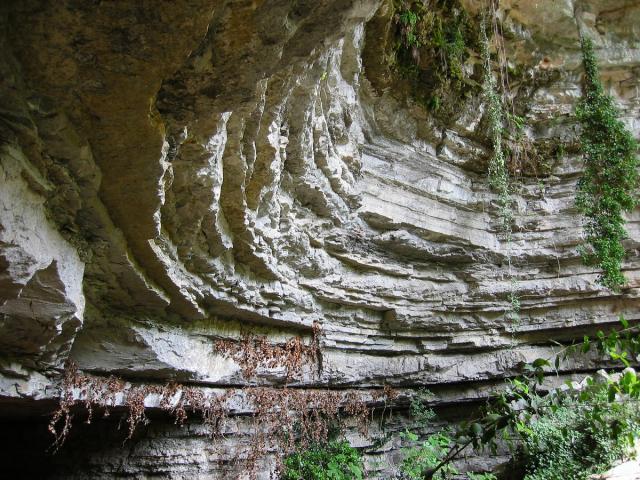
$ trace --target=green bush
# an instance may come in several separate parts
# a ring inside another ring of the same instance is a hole
[[[638,406],[634,403],[608,403],[604,397],[599,399],[602,405],[595,409],[593,398],[587,404],[576,401],[540,416],[521,432],[521,459],[526,473],[525,480],[587,480],[591,474],[601,472],[607,469],[617,460],[622,459],[637,430]]]
[[[412,480],[420,480],[425,478],[424,473],[436,467],[444,460],[453,444],[453,441],[444,431],[430,436],[423,442],[419,445],[409,448],[402,449],[403,457],[403,461],[401,466],[401,470],[405,477]],[[458,473],[458,472],[449,462],[440,469],[431,477],[435,480],[445,480]],[[401,437],[415,443],[419,437],[413,433],[409,432],[404,432]]]
[[[403,459],[401,470],[404,478],[415,480],[424,478],[424,472],[437,466],[446,456],[453,441],[444,431],[430,436],[420,444],[415,445],[419,439],[418,435],[410,431],[401,432],[401,438],[411,443],[412,447],[402,449]],[[436,419],[436,414],[427,404],[434,399],[434,394],[424,388],[417,391],[411,401],[410,412],[415,423],[423,429]],[[434,479],[446,479],[447,475],[458,473],[452,466],[448,465],[442,471],[435,474]]]
[[[429,436],[422,442],[418,444],[419,436],[409,430],[401,434],[401,438],[411,443],[412,447],[402,448],[403,460],[400,468],[403,479],[418,480],[428,479],[441,480],[446,480],[459,473],[457,469],[447,459],[456,443],[447,429]],[[422,388],[417,391],[411,401],[410,410],[411,415],[416,424],[422,428],[426,427],[436,419],[436,413],[427,405],[436,398],[428,389]],[[492,473],[480,473],[466,472],[467,477],[471,480],[497,480]],[[434,472],[435,467],[439,469]]]
[[[326,445],[315,445],[303,452],[299,452],[289,456],[284,461],[283,480],[363,480],[363,466],[360,453],[346,441],[333,441]]]
[[[637,152],[638,144],[632,135],[618,118],[619,113],[611,96],[605,94],[600,79],[592,43],[589,39],[584,39],[582,43],[585,74],[585,87],[583,97],[577,108],[576,114],[582,128],[580,140],[585,163],[584,173],[579,183],[577,205],[586,218],[585,229],[586,239],[591,248],[582,252],[586,264],[596,265],[603,270],[599,282],[617,292],[625,283],[625,278],[621,270],[621,263],[625,254],[622,241],[627,235],[624,227],[625,221],[622,214],[633,210],[637,204],[638,164]]]
[[[640,376],[630,366],[631,360],[640,358],[640,325],[631,326],[624,316],[619,317],[621,328],[613,328],[607,333],[600,331],[593,337],[584,335],[582,343],[572,343],[560,349],[550,359],[538,358],[523,367],[523,374],[508,381],[507,385],[488,400],[486,405],[473,418],[463,422],[456,431],[430,438],[426,443],[409,451],[405,467],[409,479],[444,479],[456,470],[449,470],[451,464],[469,447],[487,449],[495,454],[500,444],[508,446],[514,455],[511,473],[525,480],[585,480],[592,474],[609,469],[614,463],[629,457],[640,435]],[[618,367],[618,372],[599,372],[597,378],[587,377],[579,384],[571,383],[549,391],[542,387],[548,373],[559,370],[560,364],[575,355],[587,354],[595,348],[602,357]],[[466,475],[472,480],[491,479],[492,473]],[[419,437],[406,435],[414,443]]]

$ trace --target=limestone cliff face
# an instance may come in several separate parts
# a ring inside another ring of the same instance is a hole
[[[488,386],[517,370],[520,364],[549,352],[553,341],[576,338],[624,315],[640,321],[640,212],[629,215],[625,272],[629,286],[616,295],[596,284],[598,272],[582,265],[578,252],[583,224],[573,202],[581,165],[572,113],[581,92],[580,31],[594,39],[604,81],[632,131],[640,133],[640,5],[635,0],[502,0],[498,17],[514,73],[510,86],[517,112],[526,118],[525,137],[544,156],[545,171],[524,168],[516,175],[513,241],[500,238],[495,195],[487,186],[486,165],[490,152],[483,99],[477,94],[458,103],[449,119],[436,118],[396,85],[383,60],[391,18],[390,3],[379,0],[281,1],[86,2],[69,0],[6,2],[2,6],[0,81],[0,402],[17,408],[56,398],[61,368],[69,358],[88,374],[114,374],[137,383],[176,381],[209,389],[288,385],[307,388],[356,388],[368,394],[389,385],[403,392],[429,384],[443,403],[456,404],[481,397]],[[211,452],[202,431],[158,424],[141,447],[128,447],[128,461],[119,461],[119,448],[96,449],[82,474],[110,478],[118,472],[209,478],[238,475],[238,469],[222,465],[234,452]],[[309,347],[315,324],[320,326],[318,362],[305,362],[291,378],[285,366],[263,361],[249,376],[237,356],[222,348],[254,333],[276,346],[298,337]],[[512,292],[521,298],[519,320],[508,317]],[[471,16],[483,9],[481,0],[464,1]],[[226,438],[231,447],[246,435],[240,427]],[[465,68],[477,71],[481,62],[474,53]]]

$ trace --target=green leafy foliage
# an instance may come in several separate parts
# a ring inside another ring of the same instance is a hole
[[[399,21],[402,26],[403,37],[404,43],[406,47],[420,47],[423,42],[422,36],[419,33],[416,25],[418,22],[419,17],[417,12],[415,12],[410,9],[403,9],[399,15]]]
[[[302,452],[295,453],[284,460],[283,480],[363,480],[363,465],[360,453],[346,441],[333,441],[325,445],[315,445]]]
[[[470,22],[463,8],[454,0],[440,0],[435,2],[441,11],[427,8],[422,1],[397,0],[394,4],[397,12],[396,17],[396,22],[399,28],[399,40],[396,54],[401,62],[418,63],[420,59],[420,49],[424,49],[423,54],[430,53],[432,58],[440,59],[435,67],[441,80],[450,79],[459,81],[463,79],[463,64],[467,57],[467,45],[471,32]]]
[[[607,402],[605,391],[600,391],[596,397],[585,402],[577,399],[541,415],[527,428],[522,431],[519,458],[526,472],[525,480],[586,480],[591,474],[603,471],[617,460],[624,457],[629,441],[637,432],[638,409],[635,405]],[[594,402],[601,402],[600,408],[594,408]]]
[[[589,265],[597,265],[602,271],[600,283],[614,291],[618,291],[626,282],[621,269],[621,264],[625,254],[622,240],[627,236],[623,212],[630,212],[637,204],[638,173],[637,142],[619,119],[619,113],[611,96],[604,93],[591,40],[584,38],[582,44],[585,81],[584,95],[577,108],[576,114],[582,128],[580,140],[585,163],[584,173],[579,183],[577,205],[586,219],[585,227],[586,239],[591,249],[583,249],[583,258]]]
[[[478,417],[463,424],[451,438],[453,444],[433,471],[423,472],[423,479],[437,478],[438,471],[444,468],[469,446],[489,449],[495,453],[500,442],[505,442],[515,453],[529,480],[579,479],[586,478],[574,472],[592,473],[607,469],[614,461],[624,458],[626,448],[640,436],[640,379],[635,371],[629,367],[631,360],[640,358],[640,325],[633,326],[621,315],[620,320],[621,329],[615,329],[606,334],[600,330],[595,337],[584,336],[583,341],[564,347],[551,358],[539,358],[524,366],[524,374],[509,381],[505,388],[492,397]],[[588,377],[580,384],[570,383],[561,388],[548,391],[542,387],[546,374],[558,370],[560,364],[571,356],[589,353],[595,348],[603,358],[608,358],[624,370],[608,374],[603,371],[596,378]]]
[[[464,67],[469,57],[469,50],[477,44],[477,30],[459,0],[435,0],[428,5],[421,0],[394,0],[393,4],[395,12],[394,18],[396,26],[396,40],[391,57],[391,65],[396,72],[413,83],[413,94],[418,101],[435,113],[440,114],[444,118],[455,112],[457,101],[473,90],[474,82],[470,82]]]
[[[441,463],[448,453],[453,441],[444,431],[430,436],[418,444],[419,436],[412,432],[406,430],[400,437],[414,445],[402,450],[403,458],[401,470],[405,478],[412,479],[422,479],[425,471],[435,468]],[[436,416],[435,412],[428,406],[428,402],[435,397],[428,389],[420,389],[411,400],[410,411],[413,419],[420,426],[425,427],[435,420]],[[447,479],[448,475],[458,473],[452,466],[447,465],[432,478],[439,479]]]
[[[428,406],[428,402],[433,400],[435,397],[431,391],[425,388],[423,388],[418,390],[418,391],[411,401],[410,408],[411,415],[416,422],[421,425],[427,425],[436,418],[435,412]]]
[[[410,447],[402,449],[403,459],[401,466],[402,478],[409,479],[427,479],[446,480],[460,473],[450,462],[459,448],[450,430],[442,430],[431,435],[420,441],[420,436],[408,430],[401,434],[401,438],[410,443]],[[428,389],[420,389],[412,399],[410,411],[413,418],[418,425],[425,428],[436,419],[436,414],[427,404],[436,397]],[[466,472],[469,480],[495,480],[495,476],[489,473],[480,473]]]
[[[454,442],[446,433],[442,432],[430,436],[418,445],[413,447],[402,449],[404,459],[401,466],[401,470],[405,477],[412,480],[419,480],[425,478],[425,473],[438,467],[447,456]],[[444,463],[432,477],[435,480],[445,480],[458,473],[451,463]],[[415,443],[418,440],[418,436],[410,432],[406,432],[401,435],[405,439]]]

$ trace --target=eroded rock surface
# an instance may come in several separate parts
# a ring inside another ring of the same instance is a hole
[[[251,385],[375,389],[391,386],[404,391],[426,384],[442,391],[443,404],[477,399],[487,386],[516,371],[523,362],[550,353],[554,341],[576,338],[625,316],[638,321],[640,213],[629,215],[626,263],[627,288],[615,295],[597,284],[598,272],[583,265],[577,250],[582,238],[582,222],[573,202],[581,167],[572,113],[581,92],[580,31],[594,39],[604,81],[632,131],[639,133],[640,6],[634,1],[503,1],[498,13],[514,74],[510,84],[516,110],[526,118],[525,136],[545,154],[545,172],[516,171],[513,241],[501,238],[496,196],[487,186],[486,165],[490,152],[482,97],[475,95],[456,106],[457,115],[443,122],[398,89],[386,68],[384,26],[391,22],[390,3],[378,0],[338,1],[262,1],[91,2],[13,1],[2,6],[0,137],[0,394],[6,403],[54,398],[62,364],[72,358],[84,371],[146,382],[177,381],[204,387],[241,388]],[[140,476],[154,472],[167,477],[235,478],[240,468],[223,468],[226,458],[185,444],[204,441],[202,433],[168,428],[128,455],[125,471]],[[216,347],[220,340],[238,340],[249,331],[279,345],[297,336],[310,345],[314,323],[321,326],[319,366],[306,366],[292,380],[280,366],[259,367],[248,379],[240,363]],[[107,450],[90,459],[92,478],[116,476],[119,450]],[[517,321],[508,316],[514,292],[522,303]],[[463,1],[472,16],[482,10],[483,1]],[[478,70],[481,60],[475,52],[467,68]]]

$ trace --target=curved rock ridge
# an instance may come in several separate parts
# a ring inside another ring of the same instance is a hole
[[[442,392],[442,405],[479,399],[487,387],[515,373],[523,363],[552,353],[555,341],[571,340],[615,322],[622,313],[632,322],[640,319],[640,211],[629,214],[624,269],[629,285],[616,295],[597,284],[598,272],[583,265],[577,248],[582,242],[582,221],[573,201],[582,166],[572,114],[581,91],[580,31],[594,40],[604,82],[636,137],[640,131],[640,6],[632,0],[501,1],[497,14],[512,75],[509,86],[515,111],[526,119],[525,137],[541,155],[545,169],[515,171],[513,239],[508,243],[501,234],[497,195],[488,188],[486,169],[490,151],[483,99],[478,95],[461,101],[450,119],[437,118],[402,90],[384,60],[392,18],[391,1],[249,1],[103,2],[27,0],[0,5],[0,160],[0,400],[19,409],[22,401],[55,399],[62,366],[70,358],[85,372],[143,382],[179,382],[207,388],[242,388],[252,386],[378,390],[388,386],[407,390],[426,385]],[[164,462],[168,477],[232,475],[223,466],[225,456],[179,453],[190,435],[161,423],[147,446],[130,454],[129,474],[155,471],[143,457],[176,456]],[[254,340],[277,349],[298,341],[310,347],[317,331],[320,357],[304,364],[292,377],[283,365],[259,361],[249,376],[243,358],[220,346]],[[92,457],[93,478],[115,476],[113,451]],[[461,3],[473,17],[486,7],[486,1],[466,0]],[[476,80],[482,62],[476,51],[466,66]],[[519,316],[510,315],[512,295],[520,298]],[[565,373],[590,367],[568,364]],[[195,443],[205,439],[193,425]]]

